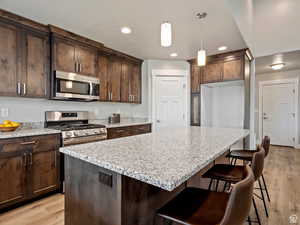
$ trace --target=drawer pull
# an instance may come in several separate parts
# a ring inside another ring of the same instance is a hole
[[[26,167],[27,165],[27,153],[24,153],[22,157],[22,161],[23,167]]]
[[[24,142],[20,144],[22,145],[32,145],[36,144],[36,141],[31,141],[29,142]]]
[[[30,159],[30,163],[29,161],[30,168],[32,166],[33,162],[33,158],[32,153],[29,153]]]

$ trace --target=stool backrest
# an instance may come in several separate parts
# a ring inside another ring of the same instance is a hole
[[[245,221],[248,216],[250,211],[252,198],[253,194],[254,176],[254,175],[251,168],[247,165],[244,168],[244,176],[243,180],[233,185],[233,189],[232,189],[226,209],[224,216],[220,224],[221,225],[240,225],[244,224]]]
[[[263,171],[264,165],[265,151],[263,147],[259,145],[258,146],[258,151],[254,153],[252,160],[251,167],[253,171],[255,179],[256,180],[261,176]]]
[[[268,153],[269,155],[270,143],[270,137],[266,136],[265,136],[262,141],[262,144],[261,144],[265,151],[265,157],[267,157]]]

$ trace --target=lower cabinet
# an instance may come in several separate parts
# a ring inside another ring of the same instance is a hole
[[[22,138],[16,138],[0,140],[0,209],[6,208],[15,204],[24,202],[40,195],[60,189],[60,165],[59,160],[60,135],[46,135],[42,136],[38,136]]]
[[[118,138],[125,137],[142,134],[149,133],[151,133],[151,124],[147,124],[143,125],[139,125],[122,127],[108,128],[108,139],[113,139]]]

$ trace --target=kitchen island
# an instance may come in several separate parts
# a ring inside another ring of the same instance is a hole
[[[197,127],[188,127],[186,128],[168,129],[146,134],[118,139],[60,148],[60,151],[65,154],[65,180],[66,184],[65,197],[65,225],[78,225],[85,224],[94,225],[98,224],[113,225],[144,225],[153,224],[155,211],[181,191],[188,185],[190,180],[197,175],[201,175],[207,167],[226,154],[231,146],[249,134],[249,130]]]

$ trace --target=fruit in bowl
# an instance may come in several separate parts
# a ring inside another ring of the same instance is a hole
[[[2,124],[0,124],[0,131],[5,132],[14,131],[21,125],[20,123],[8,120],[4,120]]]

